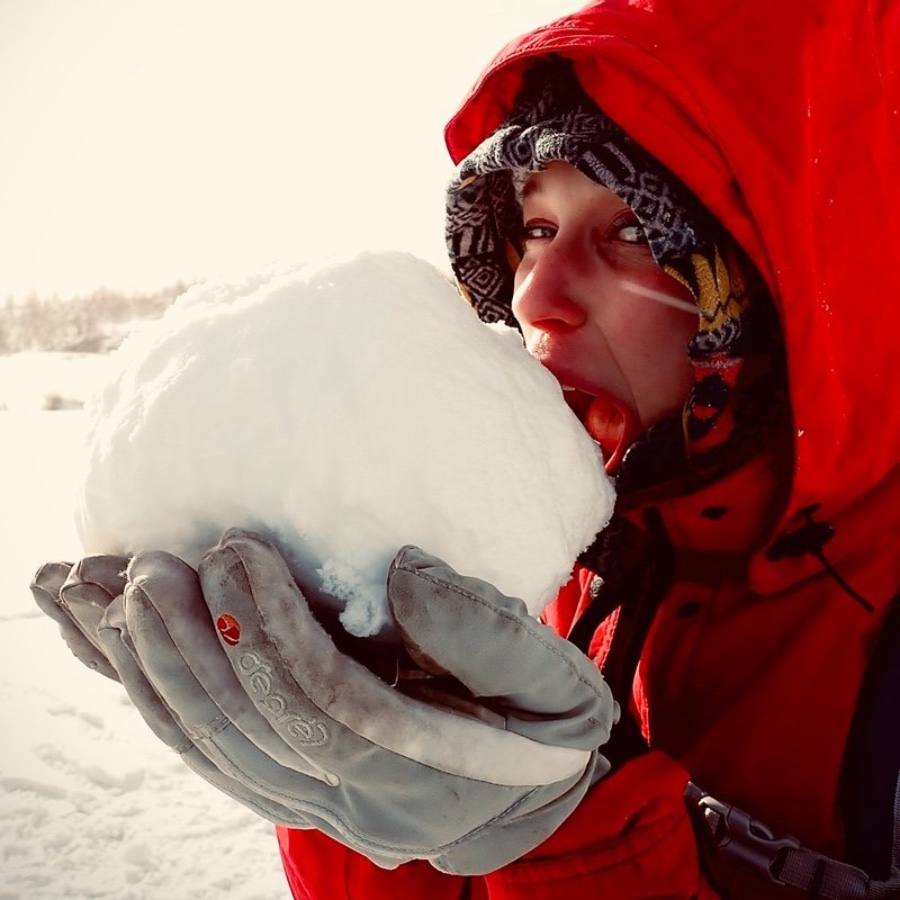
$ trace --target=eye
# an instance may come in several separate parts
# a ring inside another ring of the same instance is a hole
[[[539,240],[547,240],[552,239],[555,235],[558,228],[546,222],[533,220],[525,223],[522,227],[520,234],[520,238],[523,243]]]
[[[648,245],[648,241],[647,236],[641,224],[631,214],[616,220],[613,224],[612,231],[623,242],[636,245]]]

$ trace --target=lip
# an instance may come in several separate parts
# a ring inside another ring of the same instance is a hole
[[[549,360],[540,360],[541,364],[550,372],[563,388],[573,388],[575,392],[593,397],[597,396],[602,389],[592,384],[581,375],[556,364]],[[563,393],[572,393],[568,389]]]
[[[548,361],[541,360],[542,364],[554,377],[560,385],[565,401],[579,420],[584,424],[587,411],[591,403],[601,391],[576,373],[567,370]]]

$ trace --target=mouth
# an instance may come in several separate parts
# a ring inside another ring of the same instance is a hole
[[[538,355],[537,359],[541,364],[554,378],[562,390],[564,399],[582,423],[585,413],[592,400],[601,392],[591,383],[574,370],[558,365],[554,360]]]
[[[564,400],[602,452],[607,472],[614,475],[625,451],[640,430],[637,416],[630,408],[611,393],[588,382],[577,373],[559,366],[545,358],[540,360],[555,378],[561,387]]]
[[[589,407],[596,396],[581,389],[564,384],[561,384],[564,400],[582,424],[586,424],[586,418]]]
[[[636,417],[622,404],[611,395],[605,392],[592,393],[577,387],[560,382],[564,400],[576,416],[589,435],[602,450],[606,469],[610,475],[615,473],[625,451],[639,431]]]

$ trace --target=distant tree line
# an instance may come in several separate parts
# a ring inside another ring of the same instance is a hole
[[[154,293],[125,294],[101,288],[88,295],[63,300],[55,296],[43,300],[34,294],[19,302],[10,297],[0,309],[0,354],[31,351],[101,352],[114,349],[128,333],[128,323],[134,320],[157,318],[189,285],[180,282]]]

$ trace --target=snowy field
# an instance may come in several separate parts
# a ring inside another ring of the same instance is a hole
[[[23,354],[0,359],[0,493],[4,508],[0,523],[0,630],[5,662],[0,679],[0,857],[2,861],[0,900],[60,900],[64,898],[109,898],[113,900],[180,900],[227,897],[231,900],[285,900],[290,896],[280,866],[273,828],[201,781],[150,733],[118,685],[83,668],[69,653],[52,623],[34,607],[27,585],[36,566],[48,558],[72,558],[78,546],[71,520],[71,461],[84,424],[80,410],[42,411],[48,395],[78,401],[103,369],[104,357]]]

